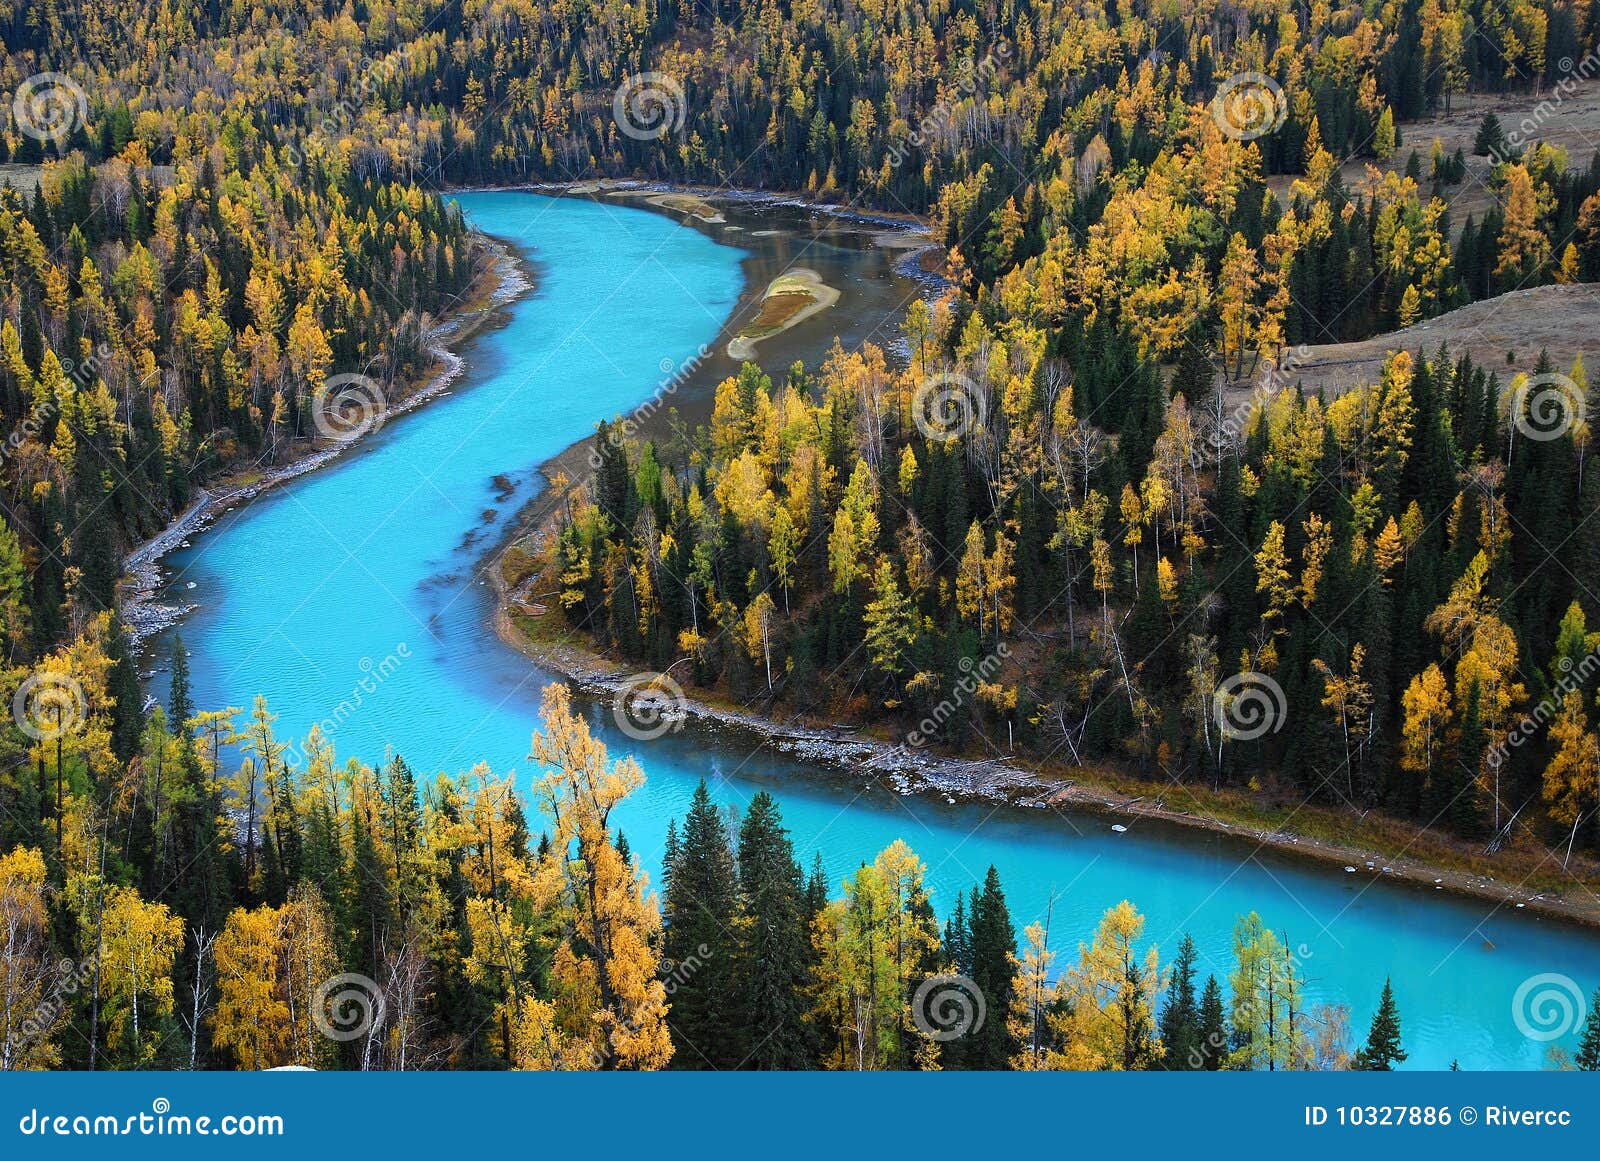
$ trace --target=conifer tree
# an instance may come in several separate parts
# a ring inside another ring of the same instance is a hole
[[[1201,996],[1198,1025],[1199,1037],[1196,1062],[1188,1067],[1210,1071],[1216,1071],[1222,1068],[1225,1059],[1229,1037],[1222,988],[1215,975],[1209,975]]]
[[[1600,989],[1597,989],[1591,1000],[1589,1012],[1584,1025],[1579,1047],[1574,1059],[1574,1063],[1578,1069],[1585,1071],[1600,1071]]]
[[[1366,1045],[1356,1053],[1353,1063],[1354,1069],[1366,1071],[1392,1071],[1395,1064],[1404,1062],[1408,1055],[1401,1045],[1400,1019],[1393,995],[1391,980],[1386,978],[1378,1010],[1374,1016]]]
[[[1167,1049],[1162,1063],[1167,1070],[1186,1071],[1196,1069],[1200,1060],[1201,1014],[1194,973],[1199,952],[1192,936],[1185,934],[1180,942],[1172,967],[1166,1002],[1159,1021],[1160,1038]]]
[[[1016,936],[996,867],[990,865],[982,889],[975,897],[969,922],[971,945],[971,978],[984,996],[986,1006],[993,1016],[961,1040],[963,1063],[968,1068],[986,1070],[1003,1069],[1015,1049],[1004,1015],[1012,1007],[1016,975]]]
[[[703,778],[696,788],[678,840],[678,849],[663,907],[662,971],[668,985],[671,1004],[668,1017],[678,1065],[689,1068],[734,1068],[743,1058],[743,1038],[728,1014],[734,1010],[738,888],[734,858],[724,820]]]
[[[774,798],[761,790],[751,800],[740,829],[738,849],[739,895],[741,914],[737,970],[738,1004],[725,1004],[727,1016],[738,1020],[749,1047],[741,1067],[768,1070],[805,1068],[814,1057],[814,1028],[805,1018],[809,932],[805,910],[803,876]]]

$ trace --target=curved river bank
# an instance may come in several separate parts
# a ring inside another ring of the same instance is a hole
[[[246,707],[263,692],[287,738],[322,720],[340,754],[378,763],[391,748],[421,771],[466,769],[482,759],[499,771],[524,770],[541,686],[551,679],[497,639],[489,622],[490,591],[474,567],[541,483],[536,466],[593,430],[594,422],[646,402],[672,370],[710,346],[767,261],[796,260],[794,240],[724,229],[715,239],[654,212],[607,203],[499,191],[459,197],[477,226],[522,248],[536,267],[538,291],[511,306],[507,325],[480,335],[462,349],[469,368],[450,394],[390,424],[334,463],[230,513],[167,559],[169,599],[198,606],[183,624],[197,705]],[[760,787],[776,794],[805,864],[820,850],[833,882],[899,836],[923,856],[940,910],[997,865],[1018,927],[1041,918],[1053,892],[1052,944],[1069,961],[1106,907],[1128,897],[1147,915],[1146,934],[1169,960],[1184,930],[1199,942],[1205,971],[1227,982],[1233,921],[1252,908],[1299,949],[1310,999],[1348,1002],[1356,1037],[1363,1036],[1385,976],[1392,974],[1412,1067],[1538,1068],[1548,1046],[1520,1032],[1512,1001],[1525,979],[1550,972],[1572,977],[1586,994],[1600,981],[1600,934],[1411,886],[1325,872],[1221,838],[1141,827],[1115,834],[1103,818],[899,796],[879,782],[800,764],[731,734],[695,725],[648,744],[630,741],[597,706],[591,720],[614,753],[634,749],[649,775],[646,789],[621,812],[620,824],[654,876],[668,819],[682,814],[702,774],[723,802],[740,806]],[[837,239],[796,259],[845,284],[841,303],[783,336],[819,356],[837,332],[858,336],[879,322],[850,317],[865,303],[894,299],[894,254]],[[769,371],[787,366],[792,350],[761,347]]]

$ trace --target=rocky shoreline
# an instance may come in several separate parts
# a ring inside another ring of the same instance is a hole
[[[1005,759],[956,757],[883,741],[846,727],[816,727],[707,703],[685,696],[680,705],[686,715],[713,726],[746,731],[781,754],[850,774],[879,779],[902,795],[931,794],[950,802],[980,802],[1017,809],[1058,809],[1101,817],[1113,829],[1129,830],[1138,825],[1185,828],[1218,835],[1241,847],[1255,846],[1244,858],[1264,849],[1369,881],[1388,880],[1494,904],[1496,909],[1524,910],[1559,920],[1600,928],[1600,907],[1591,901],[1565,899],[1501,883],[1493,878],[1388,856],[1357,845],[1337,844],[1302,835],[1235,824],[1171,808],[1159,799],[1130,795],[1076,779],[1068,772],[1036,771]],[[495,626],[501,640],[594,699],[612,702],[650,672],[611,659],[575,644],[539,645],[519,631],[507,608],[508,593],[498,567],[493,567],[491,581],[496,593]]]
[[[124,577],[120,584],[121,616],[134,648],[178,622],[195,608],[192,604],[157,601],[164,579],[160,565],[163,558],[232,509],[275,487],[323,467],[362,441],[358,438],[312,450],[241,485],[204,489],[163,531],[134,548],[123,560]],[[501,241],[480,234],[480,245],[490,262],[470,300],[483,303],[445,319],[431,329],[423,341],[436,367],[420,386],[384,407],[384,423],[408,412],[445,392],[464,372],[466,363],[451,347],[465,341],[501,309],[533,287],[532,276],[518,256]]]

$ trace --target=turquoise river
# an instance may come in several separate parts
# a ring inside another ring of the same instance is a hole
[[[669,368],[713,341],[745,289],[744,251],[652,211],[578,199],[499,191],[459,196],[475,225],[518,246],[536,273],[537,288],[509,306],[509,321],[464,345],[468,368],[449,393],[388,424],[342,458],[227,514],[165,560],[167,598],[196,605],[182,624],[199,706],[246,706],[265,693],[284,733],[297,736],[317,720],[338,719],[332,740],[342,755],[378,762],[392,749],[421,771],[466,769],[480,761],[524,772],[541,687],[551,679],[498,640],[490,624],[491,594],[475,569],[518,508],[542,486],[536,466],[592,431],[595,422],[649,400]],[[923,856],[940,910],[996,865],[1020,932],[1056,893],[1051,942],[1067,960],[1106,908],[1128,897],[1147,915],[1146,934],[1169,960],[1182,931],[1194,934],[1207,970],[1227,985],[1231,931],[1237,916],[1254,908],[1299,951],[1311,999],[1349,1003],[1356,1039],[1363,1037],[1386,974],[1393,977],[1412,1068],[1540,1068],[1550,1044],[1524,1036],[1512,1005],[1525,980],[1552,973],[1571,977],[1587,995],[1600,981],[1600,935],[1514,909],[1284,858],[1229,839],[1139,824],[1115,833],[1110,819],[899,795],[873,779],[801,763],[697,725],[649,743],[632,743],[598,704],[591,719],[614,753],[633,748],[647,769],[647,788],[624,808],[620,824],[654,876],[668,819],[682,814],[697,780],[706,776],[720,801],[738,805],[763,786],[776,794],[805,865],[820,851],[833,883],[899,836]]]

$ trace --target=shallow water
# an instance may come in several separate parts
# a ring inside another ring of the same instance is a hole
[[[336,463],[231,513],[168,560],[170,591],[199,606],[183,624],[198,705],[248,707],[256,692],[266,694],[286,737],[322,720],[341,754],[375,762],[394,749],[420,770],[460,770],[486,759],[496,770],[525,770],[540,688],[549,678],[499,642],[488,625],[489,592],[473,568],[540,483],[535,465],[592,431],[595,420],[646,401],[669,370],[712,342],[752,277],[791,258],[867,288],[761,352],[770,370],[779,370],[804,346],[814,359],[842,328],[850,341],[883,328],[873,311],[902,295],[889,256],[851,234],[824,248],[742,231],[684,229],[663,215],[615,204],[506,192],[460,196],[476,225],[531,252],[539,288],[512,307],[510,321],[467,345],[470,369],[451,394],[393,422]],[[1129,897],[1148,917],[1146,933],[1169,959],[1181,931],[1191,932],[1226,988],[1234,918],[1254,908],[1300,952],[1311,999],[1348,1002],[1361,1039],[1386,975],[1393,975],[1411,1067],[1538,1068],[1548,1046],[1520,1034],[1511,1004],[1520,984],[1544,972],[1572,976],[1587,995],[1600,980],[1600,935],[1412,886],[1312,868],[1229,840],[1140,824],[1119,835],[1105,819],[899,796],[873,780],[795,763],[730,732],[693,727],[650,743],[634,743],[615,728],[605,707],[592,707],[591,718],[614,752],[633,748],[650,776],[645,791],[619,813],[631,845],[654,870],[668,819],[682,814],[698,778],[708,777],[720,802],[739,805],[764,786],[778,797],[804,863],[819,849],[833,882],[900,836],[924,857],[940,911],[995,863],[1019,927],[1042,917],[1053,893],[1052,943],[1067,959],[1107,906]]]

